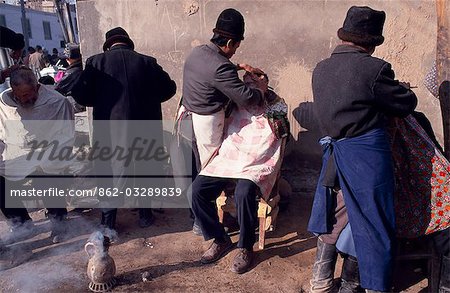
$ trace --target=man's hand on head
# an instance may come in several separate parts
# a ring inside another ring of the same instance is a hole
[[[244,76],[244,82],[250,87],[255,88],[261,90],[263,94],[266,94],[268,90],[268,80],[267,75],[263,74],[258,74],[247,72]]]
[[[241,63],[242,64],[237,64],[237,70],[245,70],[247,72],[259,75],[261,75],[265,74],[261,69],[257,68],[255,68],[247,64]]]
[[[257,88],[259,88],[265,95],[268,91],[268,80],[265,74],[261,75],[257,75],[257,79],[256,82]]]

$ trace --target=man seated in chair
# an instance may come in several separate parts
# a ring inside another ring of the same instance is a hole
[[[245,273],[251,265],[253,258],[253,246],[256,238],[255,231],[257,224],[257,196],[267,199],[273,188],[281,166],[282,156],[285,140],[289,132],[289,126],[286,118],[287,106],[282,99],[270,90],[261,104],[244,107],[235,106],[226,122],[224,133],[224,140],[215,155],[195,179],[192,185],[192,209],[201,227],[205,240],[215,239],[210,247],[200,259],[203,264],[211,263],[217,261],[229,251],[233,245],[219,220],[216,208],[215,201],[228,183],[236,181],[234,196],[237,212],[237,217],[240,228],[240,236],[237,246],[239,250],[232,263],[231,270],[236,273]],[[256,86],[259,76],[247,72],[244,76],[244,82],[250,86]],[[266,75],[265,80],[269,82]]]

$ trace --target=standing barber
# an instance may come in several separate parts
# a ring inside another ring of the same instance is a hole
[[[235,103],[242,107],[244,107],[262,102],[267,88],[267,83],[264,79],[262,71],[245,64],[234,64],[229,60],[236,52],[244,38],[244,19],[241,13],[234,9],[230,8],[221,12],[217,20],[210,43],[194,48],[186,60],[184,68],[182,105],[191,113],[194,133],[201,168],[205,167],[222,143],[225,118],[225,108],[228,103]],[[204,176],[197,176],[192,185],[192,207],[195,217],[194,232],[196,225],[200,227],[205,240],[215,239],[210,247],[203,255],[201,259],[201,263],[210,263],[216,261],[232,248],[232,242],[219,222],[217,212],[213,202],[201,198],[213,184]],[[240,264],[238,270],[234,270],[235,266],[231,266],[233,271],[239,273],[245,272],[251,264],[254,240],[251,233],[246,241],[242,241],[237,245],[241,249],[234,262]],[[257,88],[249,88],[239,77],[237,72],[242,69],[262,76],[256,82]],[[243,202],[238,204],[240,211],[249,211],[256,216],[256,212],[251,209],[248,202]],[[253,222],[247,228],[254,231]],[[243,264],[241,260],[245,260]]]

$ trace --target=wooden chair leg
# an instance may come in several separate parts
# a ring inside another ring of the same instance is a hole
[[[268,210],[268,206],[265,202],[261,201],[259,201],[258,206],[258,210],[257,214],[259,219],[259,249],[262,250],[264,249],[265,243],[266,223],[267,214]]]
[[[222,208],[220,207],[218,210],[218,215],[219,221],[222,225],[223,224],[224,216],[224,212]]]
[[[223,224],[224,217],[224,213],[223,206],[227,205],[226,204],[226,199],[227,199],[223,192],[222,193],[218,198],[217,197],[216,204],[218,214],[219,222]]]
[[[265,231],[266,223],[266,218],[264,217],[259,217],[259,249],[262,250],[264,249],[265,243],[265,237],[266,229]]]

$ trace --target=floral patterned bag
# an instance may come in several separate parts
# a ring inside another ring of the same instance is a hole
[[[415,118],[410,115],[404,119],[394,118],[389,129],[393,154],[396,184],[395,205],[397,232],[397,236],[412,238],[421,236],[445,229],[450,226],[450,194],[449,190],[450,178],[450,163],[436,147],[425,131],[419,124]]]

